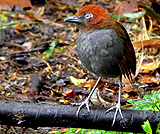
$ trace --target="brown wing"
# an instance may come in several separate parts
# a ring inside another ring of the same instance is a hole
[[[117,27],[114,28],[114,29],[119,36],[120,37],[124,40],[124,56],[122,56],[119,60],[118,58],[118,63],[122,73],[126,78],[126,75],[129,80],[132,80],[132,76],[131,74],[135,75],[136,67],[136,59],[134,49],[129,37],[127,32],[123,26],[119,23],[118,22],[116,23]]]

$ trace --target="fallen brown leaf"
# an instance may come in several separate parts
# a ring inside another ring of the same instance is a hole
[[[121,2],[116,6],[114,10],[114,14],[119,15],[123,15],[125,13],[131,13],[137,11],[138,11],[138,4],[136,2],[132,1],[129,3],[127,1],[123,1]]]
[[[1,0],[0,3],[1,9],[4,10],[9,10],[12,5],[17,5],[22,8],[27,7],[32,7],[31,1],[29,0],[11,0],[13,1],[9,0]]]
[[[160,61],[156,61],[158,62],[148,63],[142,65],[141,64],[140,73],[148,73],[152,70],[153,70],[158,67],[160,66]]]
[[[138,48],[142,48],[142,46],[145,48],[153,48],[160,49],[160,39],[151,39],[149,40],[139,41],[133,42],[133,46]]]

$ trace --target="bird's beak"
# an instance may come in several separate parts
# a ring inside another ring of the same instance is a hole
[[[78,17],[74,15],[74,16],[69,17],[64,20],[64,21],[69,22],[77,23],[81,23],[82,20],[78,18]]]

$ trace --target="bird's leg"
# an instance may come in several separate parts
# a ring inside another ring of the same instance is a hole
[[[96,83],[90,93],[86,100],[83,102],[81,104],[78,108],[76,115],[78,116],[79,112],[84,105],[86,105],[88,113],[89,111],[89,101],[96,88],[98,84],[101,79],[101,77],[99,77]]]
[[[112,123],[112,127],[114,125],[115,121],[118,111],[119,111],[121,118],[123,118],[121,110],[121,103],[120,105],[121,99],[121,95],[122,81],[122,74],[120,77],[119,90],[118,102],[116,106],[114,107],[112,107],[106,111],[106,113],[110,111],[111,110],[116,109],[114,116],[113,122]]]

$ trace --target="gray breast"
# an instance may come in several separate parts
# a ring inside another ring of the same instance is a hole
[[[120,38],[116,33],[116,32],[111,29],[101,29],[99,30],[95,30],[94,32],[88,33],[79,33],[79,35],[77,41],[77,46],[76,50],[79,57],[85,67],[92,72],[100,76],[105,77],[118,77],[121,73],[120,69],[118,65],[118,58],[120,58],[124,55],[123,48],[123,39]]]

